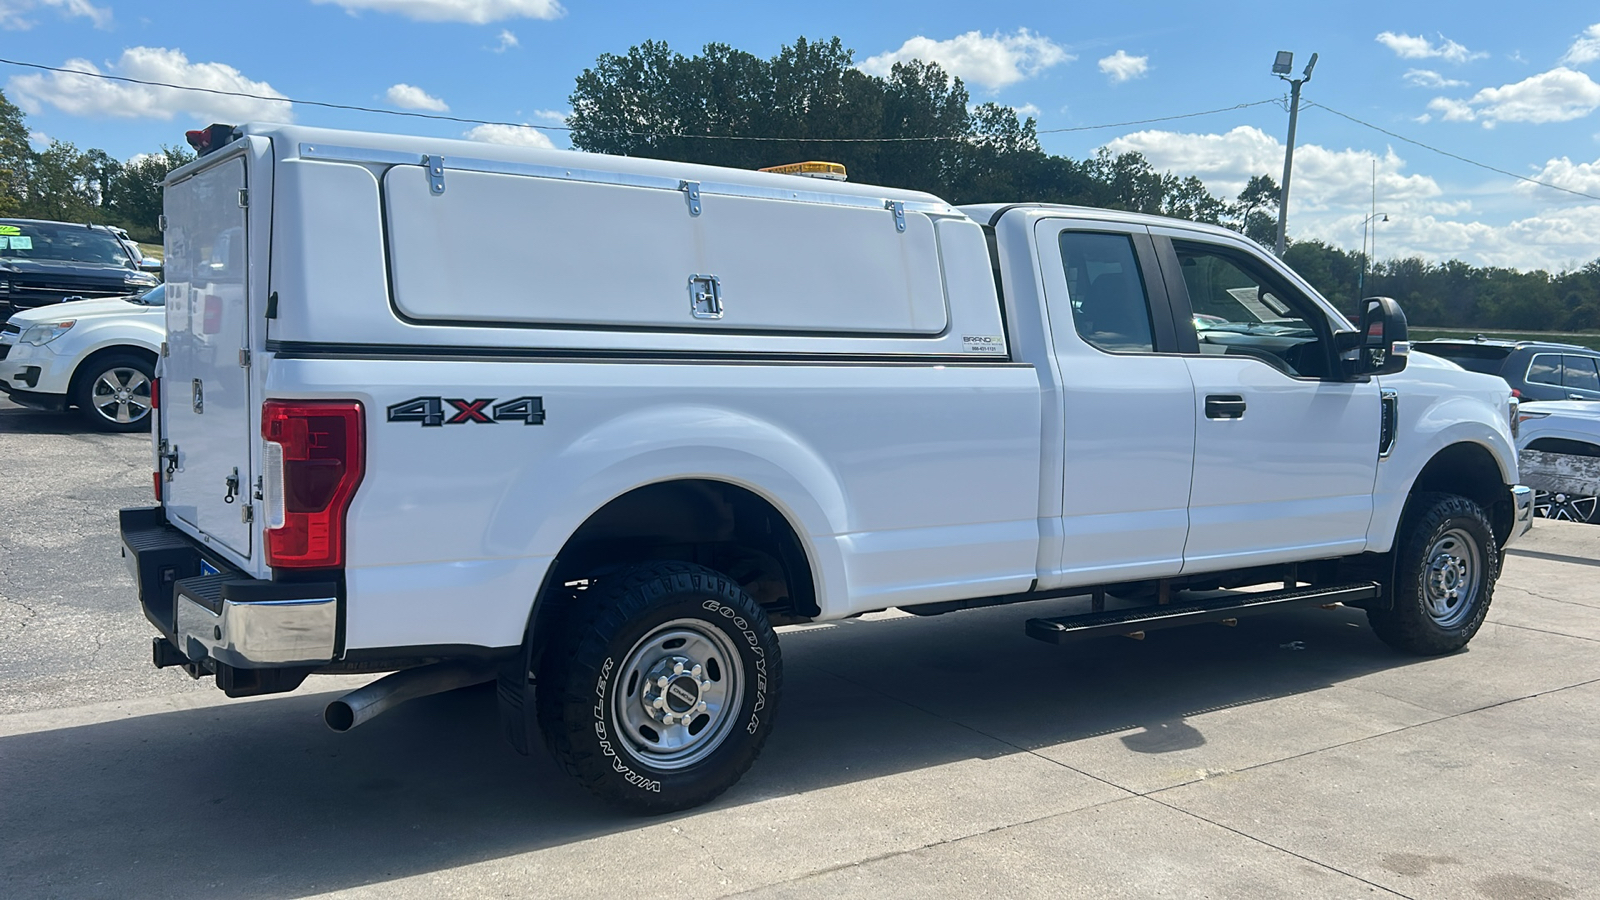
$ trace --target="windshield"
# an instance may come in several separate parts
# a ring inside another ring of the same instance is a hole
[[[1484,374],[1499,375],[1504,362],[1510,353],[1510,348],[1504,347],[1477,345],[1457,345],[1425,343],[1413,346],[1417,350],[1447,359],[1467,370]]]
[[[165,284],[161,284],[137,296],[126,298],[128,302],[143,305],[157,307],[165,307]]]
[[[126,246],[109,232],[87,226],[62,223],[0,223],[0,257],[25,260],[89,263],[133,268]]]

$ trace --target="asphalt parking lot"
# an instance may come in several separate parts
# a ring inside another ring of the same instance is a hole
[[[1051,608],[991,609],[924,620],[888,615],[785,634],[786,692],[777,729],[762,758],[741,784],[707,808],[658,820],[619,817],[570,783],[543,754],[518,758],[498,736],[492,692],[479,688],[417,701],[343,736],[321,726],[321,707],[356,682],[320,676],[294,694],[231,702],[207,683],[148,666],[149,635],[117,553],[116,509],[149,501],[151,452],[145,436],[86,434],[73,418],[32,413],[0,401],[0,898],[42,897],[723,897],[1287,897],[1571,898],[1600,893],[1600,527],[1541,522],[1509,560],[1486,626],[1465,653],[1425,661],[1399,655],[1375,640],[1355,609],[1316,610],[1059,648],[1027,639],[1021,621]]]

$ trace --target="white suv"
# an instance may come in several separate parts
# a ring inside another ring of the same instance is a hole
[[[76,406],[91,425],[106,431],[134,431],[148,428],[155,365],[165,333],[165,286],[158,286],[139,296],[71,301],[16,313],[0,329],[0,390],[21,405],[58,412]]]

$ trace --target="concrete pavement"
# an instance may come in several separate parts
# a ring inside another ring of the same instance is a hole
[[[1600,528],[1542,522],[1510,559],[1486,627],[1465,653],[1425,661],[1399,655],[1375,640],[1357,610],[1312,610],[1060,648],[1027,639],[1021,621],[1052,606],[973,611],[927,620],[890,615],[785,633],[786,691],[773,739],[745,781],[708,808],[660,819],[621,818],[567,781],[544,754],[518,758],[498,736],[492,692],[481,688],[417,701],[343,736],[320,725],[321,706],[357,681],[316,677],[296,694],[235,702],[179,673],[148,668],[148,634],[115,551],[114,510],[148,497],[149,445],[140,437],[83,435],[73,422],[0,405],[0,897],[719,897],[1283,897],[1559,898],[1600,896]]]

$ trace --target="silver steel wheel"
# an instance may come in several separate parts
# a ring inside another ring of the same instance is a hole
[[[1481,586],[1483,575],[1478,543],[1467,531],[1453,527],[1436,539],[1427,552],[1424,578],[1424,604],[1430,616],[1439,627],[1450,628],[1458,625],[1469,616]]]
[[[611,701],[613,716],[623,734],[625,750],[638,761],[657,770],[679,770],[703,760],[721,745],[731,730],[744,695],[741,659],[732,640],[714,626],[697,619],[679,619],[661,625],[635,644],[625,657]]]
[[[126,425],[138,422],[148,416],[151,407],[150,380],[143,372],[135,368],[119,366],[102,372],[95,380],[91,388],[90,403],[99,415],[108,421]]]
[[[1572,495],[1564,492],[1551,492],[1537,491],[1535,495],[1534,510],[1536,516],[1553,519],[1586,523],[1597,521],[1596,513],[1600,503],[1600,497]]]

